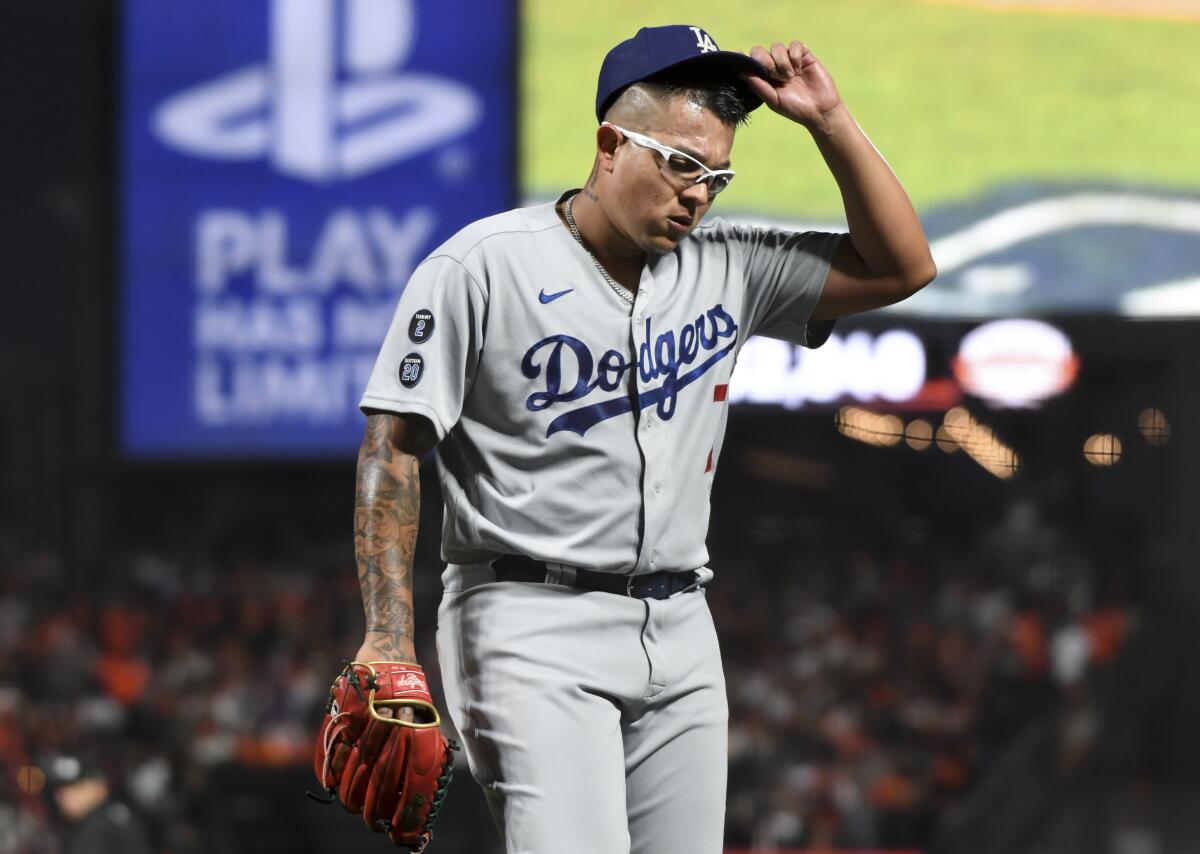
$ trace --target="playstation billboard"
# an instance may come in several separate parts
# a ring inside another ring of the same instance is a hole
[[[516,0],[262,0],[213,0],[188,4],[125,0],[123,13],[121,155],[121,218],[120,435],[124,452],[137,457],[312,456],[346,453],[358,445],[363,425],[358,402],[403,286],[422,257],[468,222],[514,206]]]

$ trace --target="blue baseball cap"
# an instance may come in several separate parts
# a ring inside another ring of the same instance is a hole
[[[738,52],[720,50],[710,35],[702,27],[685,25],[670,25],[657,27],[643,27],[633,37],[618,44],[608,52],[600,68],[596,100],[596,115],[599,122],[612,102],[627,86],[669,68],[686,63],[718,64],[728,68],[731,80],[744,89],[751,110],[761,105],[762,101],[737,75],[742,71],[768,78],[766,69],[750,57]]]

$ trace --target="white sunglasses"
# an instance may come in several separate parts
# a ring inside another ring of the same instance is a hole
[[[712,170],[696,158],[668,146],[646,135],[624,129],[609,122],[601,123],[613,128],[637,145],[654,150],[661,155],[666,167],[665,174],[683,185],[690,183],[704,183],[707,187],[710,198],[715,196],[728,187],[736,172],[730,169]]]

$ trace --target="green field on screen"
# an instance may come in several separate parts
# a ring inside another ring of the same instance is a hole
[[[592,110],[597,70],[606,50],[644,25],[687,23],[707,27],[723,49],[748,50],[754,44],[798,38],[806,42],[833,74],[848,105],[903,180],[919,208],[975,195],[981,189],[1016,180],[1093,180],[1184,188],[1200,187],[1200,121],[1194,108],[1200,88],[1200,22],[1029,11],[999,12],[951,4],[890,0],[844,0],[838,3],[771,0],[740,6],[713,0],[618,0],[592,7],[541,0],[526,0],[523,8],[522,129],[522,184],[525,197],[546,196],[587,179],[595,122]],[[823,217],[841,212],[836,187],[804,131],[762,108],[738,135],[733,164],[739,176],[720,203],[728,209]]]

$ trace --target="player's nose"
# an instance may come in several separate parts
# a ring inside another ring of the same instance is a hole
[[[688,208],[690,214],[694,216],[697,208],[707,205],[711,200],[707,184],[703,182],[699,182],[690,185],[683,189],[679,195],[680,202]]]

